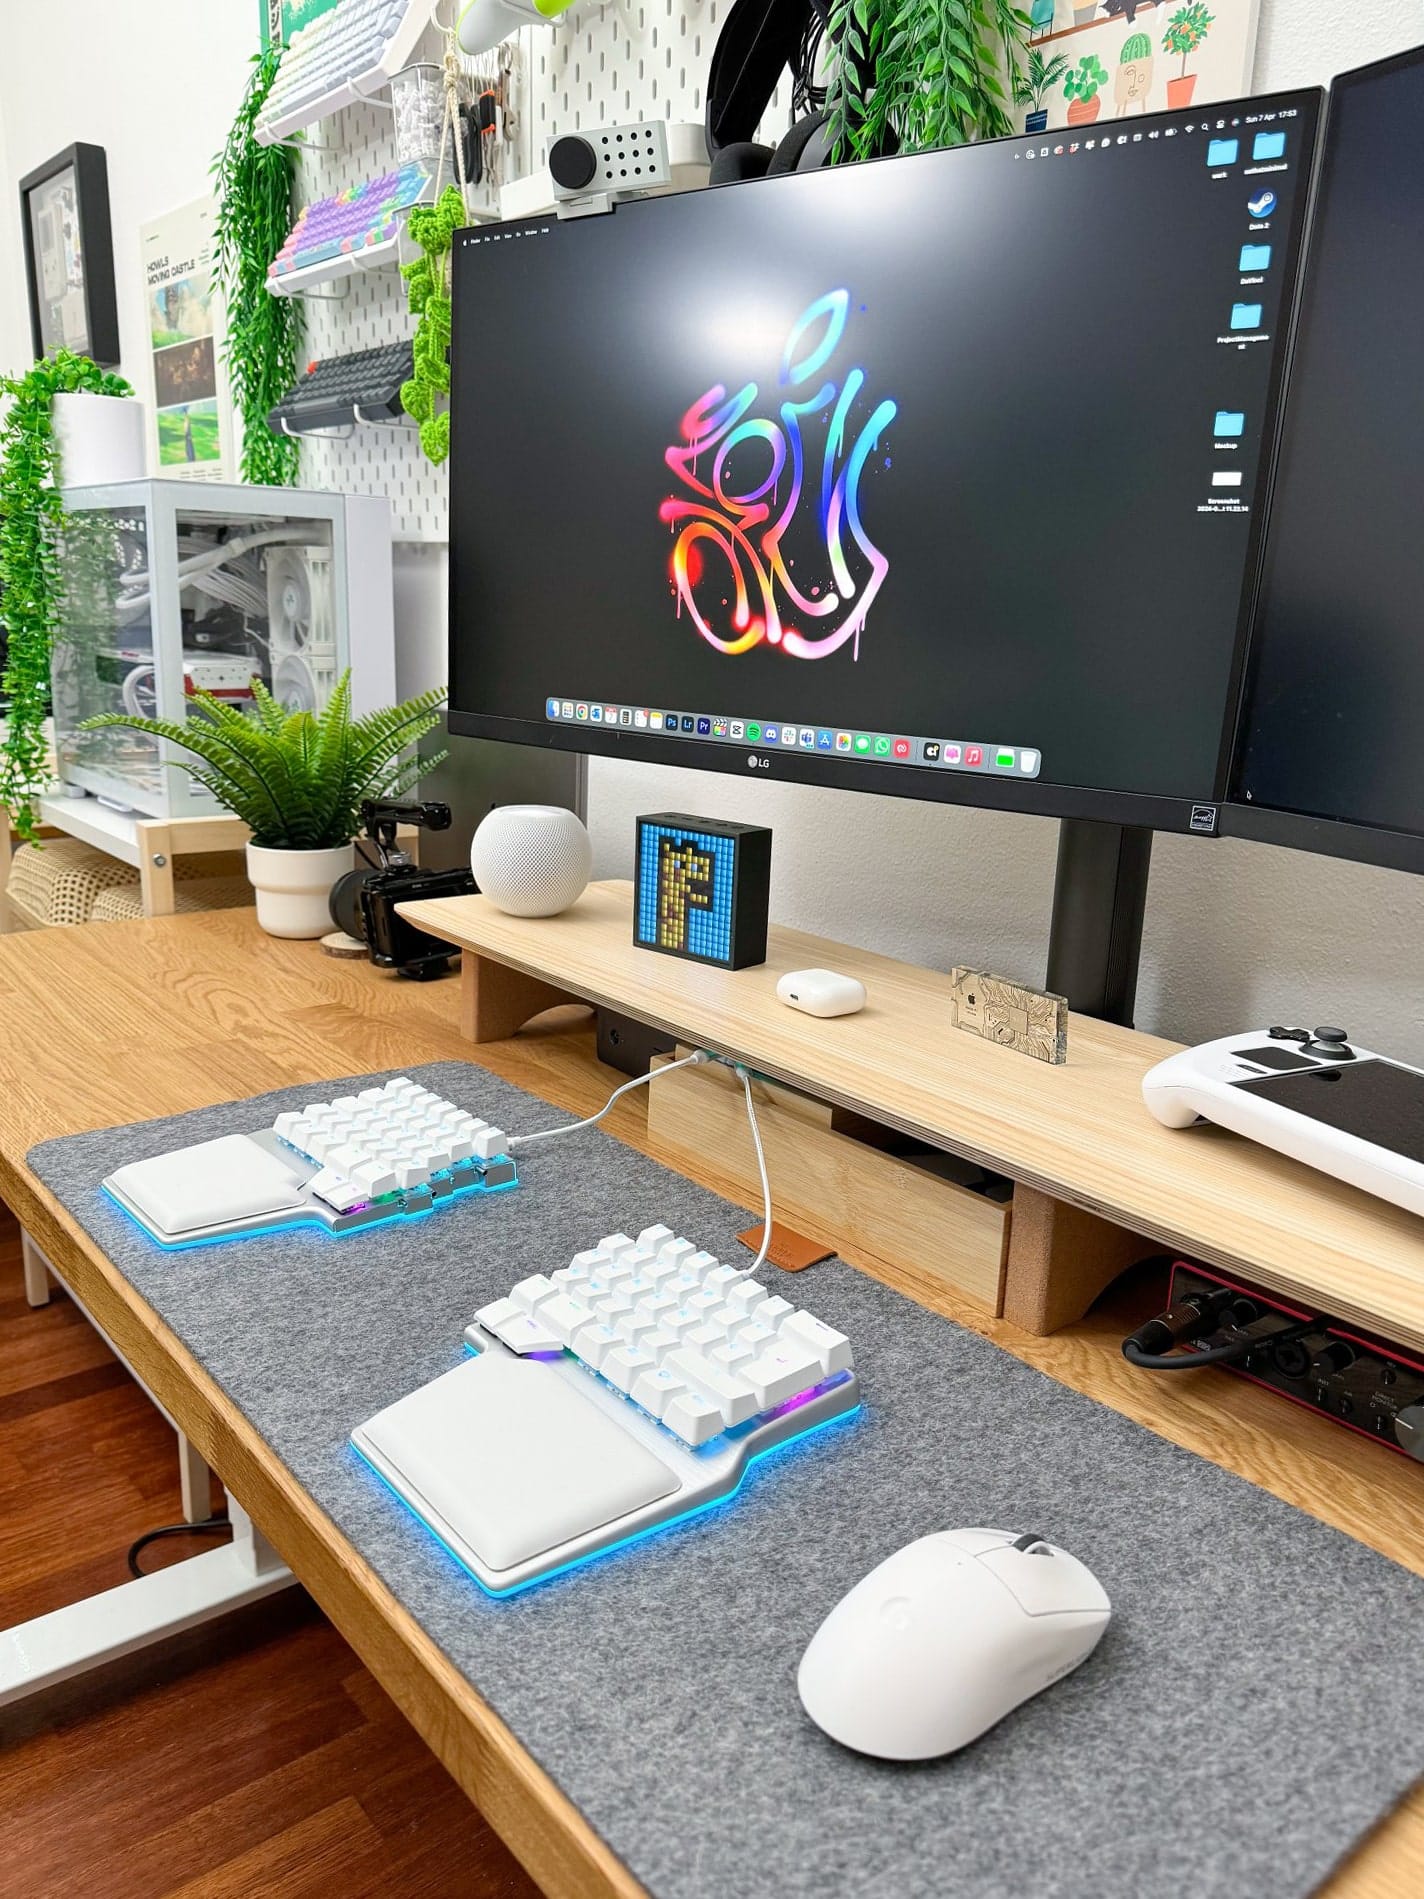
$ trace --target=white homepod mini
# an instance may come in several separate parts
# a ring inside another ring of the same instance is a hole
[[[575,902],[587,886],[592,870],[592,846],[588,831],[577,815],[567,808],[547,805],[509,805],[492,810],[477,827],[471,843],[470,866],[480,891],[499,909],[511,915],[537,917],[557,915]]]

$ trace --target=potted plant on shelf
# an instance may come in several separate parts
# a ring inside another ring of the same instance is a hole
[[[1100,89],[1106,82],[1109,74],[1095,54],[1087,54],[1067,75],[1064,82],[1064,91],[1070,102],[1067,113],[1068,125],[1080,125],[1096,121],[1101,109]]]
[[[1073,11],[1074,23],[1076,27],[1086,26],[1094,21],[1098,11],[1098,0],[1075,0]]]
[[[398,798],[447,754],[419,760],[406,755],[435,725],[447,691],[439,687],[395,707],[352,719],[348,670],[320,713],[287,712],[254,678],[255,717],[205,693],[194,693],[187,723],[116,714],[91,719],[81,729],[120,726],[146,732],[194,754],[199,763],[173,760],[250,828],[246,865],[256,896],[258,924],[271,935],[313,939],[331,930],[328,896],[337,878],[352,868],[352,841],[360,828],[359,807],[367,797]]]
[[[121,479],[142,473],[142,416],[128,383],[84,357],[60,350],[18,377],[0,377],[0,395],[10,399],[0,430],[0,620],[6,636],[7,652],[0,692],[9,702],[0,762],[0,798],[21,838],[34,839],[36,825],[34,798],[50,772],[44,727],[49,705],[51,655],[62,602],[60,541],[66,519],[61,492],[68,463],[82,479]],[[102,455],[113,403],[126,402],[135,428],[112,431],[118,448],[137,446],[137,466]]]
[[[1045,101],[1049,92],[1069,68],[1069,60],[1060,52],[1047,61],[1038,45],[1030,45],[1025,66],[1014,71],[1014,97],[1017,104],[1031,108],[1025,116],[1024,129],[1027,133],[1040,132],[1047,128],[1048,114]]]
[[[1169,110],[1187,107],[1192,101],[1197,75],[1186,71],[1187,60],[1201,46],[1215,18],[1200,0],[1194,0],[1194,4],[1187,5],[1171,16],[1162,42],[1165,51],[1181,56],[1182,66],[1180,75],[1169,80],[1167,89]]]

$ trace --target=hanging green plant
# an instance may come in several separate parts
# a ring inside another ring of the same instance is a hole
[[[839,163],[963,144],[977,139],[1003,136],[1012,131],[1004,75],[1018,72],[1032,31],[1029,15],[1009,0],[832,0],[827,31],[833,51],[827,89],[827,129],[833,161]]]
[[[437,466],[448,457],[450,441],[450,414],[445,402],[451,386],[447,354],[451,337],[451,303],[449,277],[449,257],[455,232],[466,224],[467,216],[460,188],[450,184],[433,205],[412,210],[406,228],[422,255],[401,268],[408,287],[410,310],[420,318],[413,342],[414,374],[401,389],[402,408],[418,423],[422,447],[428,459]]]
[[[291,225],[295,159],[288,146],[259,144],[254,132],[280,63],[282,47],[275,43],[255,58],[250,81],[223,151],[214,161],[218,203],[214,232],[214,263],[226,305],[227,339],[224,355],[242,436],[241,475],[247,483],[292,486],[299,476],[299,443],[272,432],[265,417],[296,382],[303,313],[299,298],[272,296],[267,287],[268,268],[287,237]]]
[[[131,397],[132,389],[121,376],[102,370],[91,359],[60,350],[19,377],[0,377],[0,395],[10,400],[0,428],[0,618],[8,640],[2,690],[9,703],[0,758],[0,800],[22,838],[33,840],[37,826],[33,799],[48,773],[44,724],[49,709],[51,656],[63,595],[59,548],[65,515],[60,489],[62,474],[52,411],[55,395],[80,392],[113,397]]]

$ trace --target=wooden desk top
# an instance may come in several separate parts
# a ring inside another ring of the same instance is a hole
[[[1141,1099],[1142,1076],[1179,1045],[1076,1014],[1070,1020],[1067,1064],[1052,1066],[1014,1055],[952,1028],[949,976],[773,925],[765,964],[733,972],[635,947],[629,884],[596,884],[565,914],[540,920],[507,916],[482,897],[459,897],[402,905],[411,921],[482,955],[741,1059],[772,1076],[969,1158],[1157,1241],[1424,1350],[1424,1221],[1222,1129],[1167,1130],[1152,1119]],[[826,965],[861,977],[870,999],[862,1013],[824,1022],[789,1009],[775,998],[776,980],[788,970]]]
[[[571,1899],[634,1898],[641,1889],[465,1679],[459,1676],[179,1343],[27,1172],[23,1155],[40,1138],[195,1108],[296,1082],[472,1055],[457,1026],[458,986],[453,980],[419,985],[260,934],[250,909],[0,936],[0,1194],[66,1275],[96,1320],[246,1507],[430,1746],[548,1892]],[[1156,1381],[1132,1372],[1117,1350],[1121,1334],[1156,1304],[1156,1291],[1127,1284],[1081,1324],[1042,1340],[944,1298],[944,1312],[1026,1360],[1424,1573],[1424,1479],[1417,1467],[1222,1372]],[[479,1048],[480,1064],[576,1113],[592,1112],[622,1078],[596,1064],[587,1014],[563,1009],[509,1041]],[[1424,1888],[1424,1790],[1416,1791],[1324,1888],[1330,1899],[1378,1899]],[[621,1139],[647,1145],[641,1090],[618,1104],[604,1125]]]

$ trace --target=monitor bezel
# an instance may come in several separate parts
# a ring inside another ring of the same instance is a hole
[[[1240,689],[1234,725],[1226,799],[1221,808],[1220,835],[1424,875],[1424,827],[1416,833],[1246,800],[1238,794],[1249,718],[1251,655],[1249,639],[1241,656]],[[1354,87],[1395,71],[1424,66],[1424,45],[1418,45],[1338,75],[1331,82],[1317,130],[1315,159],[1286,362],[1285,398],[1277,406],[1269,493],[1263,515],[1264,531],[1259,548],[1251,616],[1252,635],[1265,593],[1280,458],[1289,418],[1291,381],[1303,326],[1316,220],[1329,185],[1329,146],[1336,101]]]
[[[468,711],[450,701],[446,719],[453,734],[641,763],[673,765],[771,782],[803,783],[920,801],[1068,819],[1086,819],[1198,836],[1216,835],[1234,760],[1234,737],[1244,690],[1247,647],[1264,549],[1267,506],[1264,497],[1252,511],[1231,665],[1223,700],[1221,730],[1214,779],[1199,798],[1149,795],[1112,788],[1062,785],[1047,779],[1008,778],[906,765],[887,766],[776,748],[757,752],[618,728],[616,738],[601,729]],[[1273,418],[1273,444],[1279,440],[1279,423],[1299,301],[1299,273],[1317,180],[1325,93],[1316,86],[1291,88],[1134,118],[1132,132],[1198,118],[1204,110],[1220,116],[1287,105],[1300,110],[1312,144],[1303,207],[1289,238],[1288,269],[1296,284],[1289,310],[1283,316],[1287,342],[1276,358],[1267,393],[1267,411]],[[453,333],[457,335],[462,255],[477,232],[456,233],[452,261]],[[449,552],[448,645],[457,641],[458,550],[452,537]],[[776,190],[802,175],[790,172],[706,187],[711,190]],[[456,464],[455,421],[462,370],[460,351],[451,346],[452,471]],[[894,155],[861,163],[906,165],[945,152]],[[1028,133],[993,141],[1006,147],[1040,143],[1045,134]],[[501,230],[547,223],[547,215],[508,221]],[[637,214],[644,200],[614,206],[609,215]],[[1266,466],[1267,492],[1274,467],[1274,445]],[[471,368],[477,384],[480,365]]]

